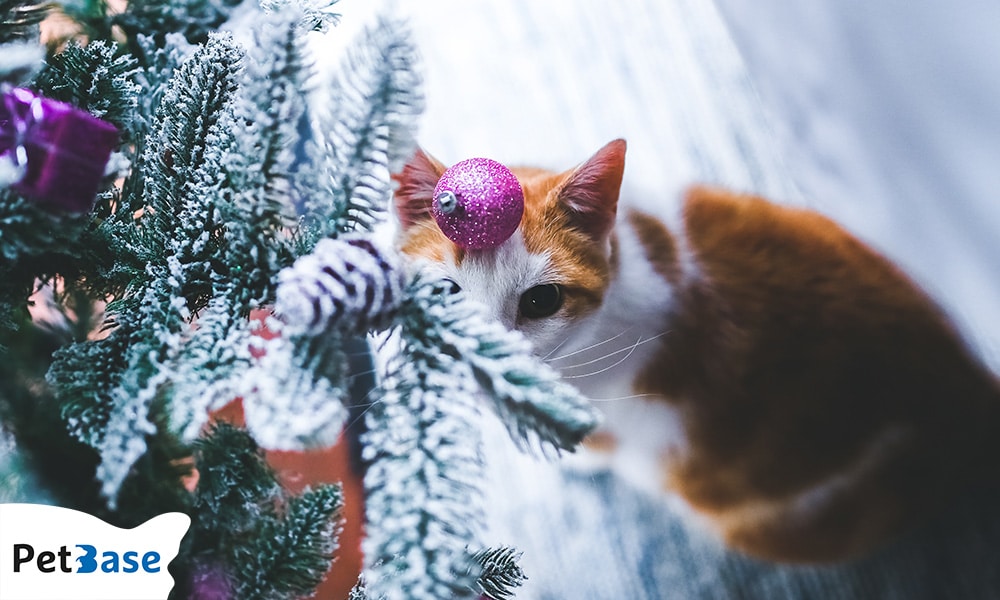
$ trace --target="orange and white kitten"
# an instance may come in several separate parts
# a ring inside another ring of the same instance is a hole
[[[824,216],[721,190],[698,187],[687,192],[673,227],[637,210],[617,211],[626,143],[616,139],[575,169],[557,173],[531,168],[512,168],[522,185],[526,204],[522,224],[510,239],[495,249],[467,252],[444,237],[430,214],[432,191],[445,167],[419,150],[399,175],[395,203],[402,227],[399,243],[406,254],[427,261],[510,328],[522,331],[534,344],[538,354],[609,412],[617,446],[631,461],[656,460],[659,484],[678,493],[719,531],[728,544],[756,556],[789,561],[832,561],[865,552],[914,522],[997,463],[991,435],[997,428],[1000,400],[997,379],[975,359],[940,309],[895,266]]]

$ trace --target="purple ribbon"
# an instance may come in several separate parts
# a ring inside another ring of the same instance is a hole
[[[117,129],[112,125],[68,104],[38,96],[23,87],[3,90],[0,103],[0,160],[6,160],[22,171],[21,178],[10,186],[16,191],[43,206],[70,213],[82,213],[91,210],[111,152],[117,146],[119,138]]]

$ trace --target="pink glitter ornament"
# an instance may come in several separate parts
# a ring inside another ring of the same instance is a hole
[[[513,173],[502,164],[488,158],[471,158],[455,164],[443,173],[434,190],[432,212],[436,221],[443,232],[451,241],[466,249],[474,250],[495,248],[511,237],[521,221],[524,209],[524,197],[522,188]]]

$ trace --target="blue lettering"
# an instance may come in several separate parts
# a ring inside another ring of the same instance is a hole
[[[106,573],[117,573],[119,570],[119,558],[117,553],[108,551],[103,553],[104,560],[101,566],[102,571]]]
[[[157,552],[152,551],[145,553],[142,559],[142,565],[144,570],[148,573],[156,573],[160,571],[160,567],[155,565],[159,562],[160,556]]]
[[[123,572],[128,573],[135,573],[138,569],[137,555],[138,553],[134,551],[127,551],[123,557],[124,566],[123,568]]]
[[[84,551],[85,555],[77,557],[79,565],[76,573],[92,573],[96,571],[97,567],[97,563],[95,559],[97,554],[95,547],[87,544],[79,544],[75,546]]]

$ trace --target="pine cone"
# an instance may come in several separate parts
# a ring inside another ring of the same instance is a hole
[[[303,256],[279,274],[275,311],[285,324],[288,332],[295,334],[318,335],[333,329],[346,333],[360,333],[388,328],[395,315],[401,299],[404,280],[402,270],[368,238],[357,237],[336,239],[322,239],[311,254]]]

